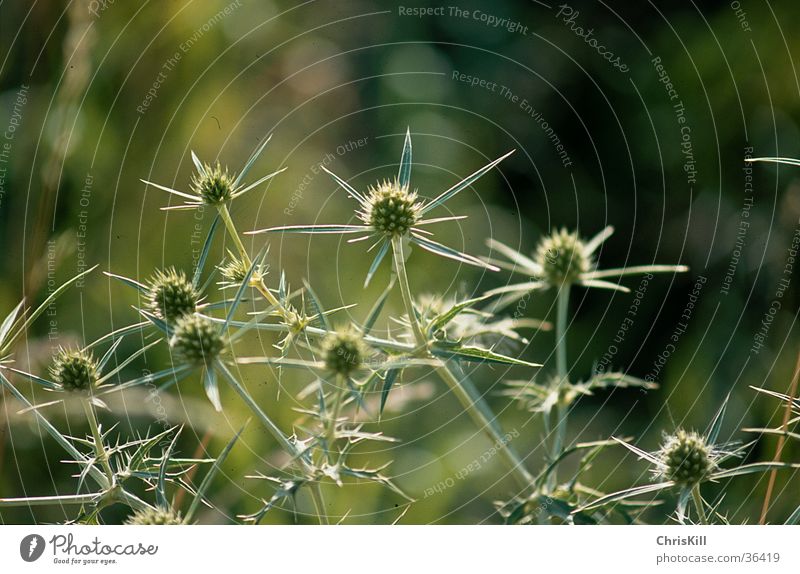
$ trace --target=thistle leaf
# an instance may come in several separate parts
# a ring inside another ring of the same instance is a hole
[[[404,144],[401,157],[398,175],[398,182],[401,188],[406,187],[410,185],[410,180],[412,164],[412,145],[411,141],[410,128],[407,128]]]
[[[479,179],[495,166],[508,157],[516,150],[512,150],[504,155],[489,163],[441,194],[436,198],[421,208],[421,213],[424,214],[438,206],[443,204],[458,193]]]

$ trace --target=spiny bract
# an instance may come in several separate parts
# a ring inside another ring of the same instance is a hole
[[[193,174],[191,184],[194,192],[201,197],[206,204],[213,205],[224,203],[232,199],[233,191],[233,181],[226,168],[222,168],[218,161],[213,167],[207,164],[204,167],[204,173]]]
[[[360,334],[352,329],[343,329],[330,334],[323,342],[324,361],[327,369],[332,373],[344,376],[348,376],[361,367],[368,356],[368,350]]]
[[[150,308],[159,318],[172,322],[181,317],[195,312],[198,305],[199,295],[196,289],[183,273],[171,268],[164,271],[160,270],[156,272],[149,282],[149,290],[148,295]]]
[[[129,525],[177,525],[184,524],[180,514],[171,510],[146,508],[142,510],[138,510],[127,519],[125,523]]]
[[[219,355],[224,346],[224,341],[217,325],[209,318],[196,314],[181,317],[177,322],[170,342],[170,346],[175,354],[180,358],[193,363],[208,363]]]
[[[371,226],[378,232],[390,236],[398,236],[406,234],[417,222],[420,216],[421,205],[417,200],[417,193],[409,191],[408,186],[402,187],[396,181],[384,181],[369,189],[366,199],[367,203],[359,216],[366,224]]]
[[[81,350],[74,350],[60,349],[54,358],[50,371],[53,379],[57,383],[66,391],[72,392],[81,391],[90,391],[98,382],[98,367],[92,353]]]
[[[579,238],[576,231],[571,233],[565,229],[561,229],[542,239],[537,248],[535,258],[541,269],[542,278],[553,286],[558,287],[564,284],[571,284],[580,280],[581,275],[589,271],[591,264],[591,259],[585,253],[585,245]]]
[[[663,465],[665,477],[681,485],[693,485],[703,481],[715,470],[716,466],[711,448],[707,444],[704,438],[695,432],[690,432],[680,429],[674,435],[667,437],[660,451],[660,457]]]

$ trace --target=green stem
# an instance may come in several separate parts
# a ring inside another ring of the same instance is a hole
[[[318,517],[319,523],[322,525],[328,525],[329,523],[323,495],[320,483],[315,481],[312,485],[310,490],[313,504]]]
[[[414,307],[405,266],[405,260],[403,240],[402,236],[394,236],[392,240],[393,258],[394,266],[401,292],[405,308],[408,315],[414,337],[417,343],[422,347],[426,346],[427,340],[420,326]]]
[[[261,408],[252,397],[248,391],[244,388],[223,362],[217,360],[217,365],[227,380],[230,385],[239,395],[244,401],[250,409],[290,456],[302,459],[299,452],[294,444],[292,444],[279,428]]]
[[[567,283],[559,289],[556,303],[557,307],[556,326],[556,367],[557,373],[560,383],[566,381],[568,375],[567,362],[567,353],[566,330],[570,291],[570,287]]]
[[[334,463],[334,459],[332,451],[332,446],[336,438],[336,429],[337,421],[340,416],[344,390],[342,386],[343,381],[337,379],[337,388],[334,394],[334,399],[326,431],[326,448],[328,452],[328,459],[330,463]]]
[[[459,379],[445,363],[440,367],[436,368],[437,373],[456,396],[477,427],[483,431],[496,448],[511,470],[521,487],[526,488],[530,487],[534,480],[533,476],[528,472],[518,455],[512,450],[504,436],[499,432],[478,406],[478,401],[483,401],[479,397],[474,400],[461,383]],[[488,409],[484,402],[484,408]]]
[[[93,406],[88,398],[82,398],[82,402],[91,431],[94,443],[95,456],[97,460],[103,468],[107,477],[109,487],[113,486],[115,482],[115,476],[108,459]]]
[[[563,391],[568,382],[567,353],[566,326],[567,328],[570,288],[569,284],[560,286],[556,300],[557,311],[555,329],[556,343],[555,347],[556,361],[556,370],[558,390],[558,399],[556,405],[556,420],[551,455],[551,460],[556,460],[561,453],[565,441],[567,426],[567,405],[564,400]],[[548,480],[551,488],[557,483],[557,472],[555,468]]]
[[[232,219],[227,206],[224,202],[217,206],[218,212],[225,225],[226,228],[235,245],[240,256],[246,267],[250,268],[252,262],[247,251],[242,242],[238,232]]]
[[[695,507],[698,513],[699,520],[701,524],[706,525],[708,524],[708,521],[704,506],[704,503],[700,491],[699,484],[697,484],[692,487],[692,496]]]
[[[506,462],[521,486],[526,489],[532,485],[533,478],[520,459],[508,444],[508,442],[493,422],[494,416],[489,417],[484,413],[491,413],[487,404],[479,397],[473,397],[447,364],[443,364],[435,369],[437,373],[456,396],[465,410],[479,429],[485,433]],[[396,236],[392,241],[394,267],[397,275],[403,301],[411,324],[414,337],[419,349],[427,350],[427,339],[420,326],[413,307],[413,301],[405,267],[402,238]]]
[[[217,206],[218,212],[225,225],[226,229],[233,240],[241,258],[247,268],[252,265],[252,261],[241,239],[229,212],[227,205],[223,203]],[[271,305],[275,307],[283,318],[287,320],[288,314],[285,308],[275,295],[269,290],[264,281],[260,276],[257,280],[253,280],[252,284]]]

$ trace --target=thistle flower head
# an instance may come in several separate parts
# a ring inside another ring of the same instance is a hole
[[[225,287],[239,286],[247,276],[249,269],[249,265],[242,259],[229,251],[229,256],[226,263],[218,267],[223,279],[220,284]],[[258,283],[266,276],[269,266],[260,264],[255,267],[251,277],[251,283]]]
[[[661,465],[661,473],[668,479],[678,484],[689,486],[702,482],[716,470],[717,466],[716,459],[717,457],[712,446],[707,443],[705,438],[697,433],[679,429],[673,435],[667,436],[658,454]]]
[[[179,514],[169,509],[158,508],[154,509],[150,508],[135,511],[126,521],[125,524],[130,525],[178,525],[183,524],[183,520]]]
[[[182,316],[176,323],[174,331],[169,345],[179,358],[195,364],[209,363],[219,355],[224,347],[224,341],[217,325],[209,318],[196,314]]]
[[[429,252],[459,262],[494,271],[499,268],[478,258],[439,243],[430,237],[434,234],[425,228],[431,224],[459,220],[467,217],[457,215],[434,218],[426,217],[429,212],[441,206],[474,183],[512,153],[507,153],[479,169],[430,200],[418,201],[416,192],[411,191],[410,182],[412,167],[411,132],[407,130],[397,175],[394,180],[385,180],[363,193],[322,165],[321,169],[329,174],[359,206],[355,212],[361,224],[288,225],[252,231],[247,234],[274,232],[337,234],[360,234],[347,242],[352,243],[369,239],[376,240],[370,250],[377,249],[365,281],[367,286],[392,246],[393,254],[402,248],[398,240],[403,238]]]
[[[586,254],[585,244],[579,238],[577,232],[569,232],[565,229],[561,229],[542,239],[537,248],[535,255],[535,259],[541,269],[541,275],[550,285],[559,286],[563,284],[572,284],[580,281],[583,275],[589,271],[592,263],[591,257]]]
[[[234,186],[233,179],[229,174],[227,168],[223,168],[218,161],[212,166],[204,164],[204,170],[193,175],[191,182],[191,187],[195,194],[202,198],[203,202],[209,205],[216,205],[224,203],[232,199],[234,192]]]
[[[370,187],[365,198],[365,203],[358,215],[365,224],[370,226],[377,232],[391,237],[405,235],[420,219],[422,204],[417,201],[417,194],[409,190],[408,186],[401,186],[397,179],[392,181],[384,180],[374,187]]]
[[[64,390],[69,392],[90,391],[96,386],[99,378],[98,365],[90,351],[60,349],[54,358],[50,371],[53,381],[59,384]]]
[[[360,333],[353,329],[341,329],[332,333],[324,340],[322,345],[325,368],[332,373],[347,377],[362,367],[368,356],[368,349]]]
[[[173,267],[164,271],[160,270],[156,272],[149,282],[149,289],[148,293],[149,305],[155,315],[168,322],[172,322],[181,317],[195,312],[200,297],[198,292],[183,272],[178,272]]]

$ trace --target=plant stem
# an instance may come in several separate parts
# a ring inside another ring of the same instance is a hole
[[[568,375],[567,362],[567,352],[566,329],[568,318],[568,313],[570,289],[570,285],[566,284],[560,287],[557,296],[556,304],[557,308],[556,325],[556,366],[557,374],[561,383],[565,381]]]
[[[223,362],[218,361],[217,365],[229,383],[244,401],[250,409],[273,436],[280,444],[283,449],[293,458],[302,458],[297,448],[288,439],[279,428],[260,407],[245,388],[239,382]]]
[[[242,242],[238,232],[232,219],[226,203],[222,203],[217,206],[218,212],[224,223],[229,235],[233,241],[242,260],[245,264],[245,266],[249,268],[252,262],[247,251]]]
[[[759,521],[761,525],[765,524],[770,505],[776,479],[777,472],[777,468],[773,468],[770,474],[764,501]],[[788,397],[795,398],[797,394],[798,384],[800,377],[800,351],[797,357],[795,368],[788,393]],[[788,425],[792,410],[792,402],[786,400],[781,427],[783,433],[787,431]],[[778,438],[775,454],[773,458],[773,462],[780,462],[785,442],[785,434],[780,434]]]
[[[312,485],[310,490],[313,504],[320,524],[325,525],[329,524],[327,513],[320,483],[315,481]]]
[[[530,487],[534,480],[533,476],[528,472],[518,455],[512,450],[504,436],[498,432],[491,422],[477,405],[477,401],[483,401],[479,398],[473,399],[463,386],[458,378],[447,365],[447,363],[435,369],[437,373],[453,392],[478,428],[483,431],[492,442],[511,470],[521,487],[526,488]]]
[[[498,431],[493,421],[496,417],[487,417],[485,413],[491,413],[489,407],[479,396],[475,397],[466,389],[459,378],[445,362],[435,370],[456,396],[465,410],[479,429],[483,431],[492,442],[506,462],[521,486],[526,489],[531,486],[533,479],[521,460],[511,448],[502,433]],[[414,337],[419,349],[424,351],[427,356],[427,339],[420,326],[413,305],[413,301],[406,271],[405,266],[402,238],[396,236],[392,241],[394,266],[406,312],[409,317]]]
[[[563,400],[562,391],[568,382],[567,351],[566,329],[568,317],[570,286],[566,284],[560,287],[556,299],[557,312],[555,325],[556,337],[555,353],[556,357],[556,371],[559,397],[556,406],[556,419],[553,443],[551,453],[551,459],[555,460],[561,453],[565,439],[567,422],[567,406]],[[556,471],[555,469],[550,478],[551,486],[557,482]]]
[[[704,503],[700,491],[699,484],[697,484],[692,487],[692,496],[695,507],[698,513],[699,520],[701,524],[706,525],[708,524],[708,521],[704,506]]]
[[[290,455],[293,460],[297,460],[308,470],[313,470],[304,453],[300,452],[294,444],[292,444],[279,428],[261,408],[255,401],[247,390],[240,384],[224,363],[218,362],[218,366],[229,383],[244,401],[250,409],[279,443],[285,452]],[[321,495],[321,490],[318,483],[314,481],[311,492],[315,507],[321,505],[322,509],[317,515],[321,524],[327,524],[327,517],[324,511],[324,502]]]
[[[241,239],[229,212],[227,205],[223,203],[217,206],[218,212],[225,225],[225,226],[235,245],[240,257],[247,268],[251,267],[252,261]],[[253,283],[253,285],[271,305],[276,307],[281,316],[285,318],[287,314],[285,309],[277,298],[267,287],[262,277]]]
[[[115,480],[115,475],[111,468],[99,428],[93,406],[88,398],[82,398],[81,400],[90,427],[94,442],[95,455],[97,460],[103,468],[106,474],[108,482],[108,487],[113,487]]]
[[[403,238],[399,236],[392,237],[393,261],[405,308],[408,315],[409,319],[416,342],[421,346],[425,346],[427,342],[419,323],[413,303],[405,265],[405,256],[404,251]]]
[[[342,386],[344,383],[337,375],[337,388],[334,394],[334,399],[330,414],[330,418],[327,425],[325,442],[328,456],[328,460],[332,465],[335,461],[332,450],[332,445],[336,438],[336,427],[339,416],[340,416],[344,390]]]
[[[280,430],[255,402],[249,394],[225,367],[223,367],[232,386],[256,415],[292,458],[298,458],[308,469],[308,464],[294,446],[283,434]],[[218,205],[218,211],[223,222],[237,249],[242,260],[248,268],[252,265],[252,261],[240,237],[226,204]],[[270,305],[274,306],[284,319],[288,318],[287,310],[274,294],[267,287],[262,277],[252,284]],[[311,487],[311,494],[320,524],[328,524],[327,514],[320,484],[314,481]]]

